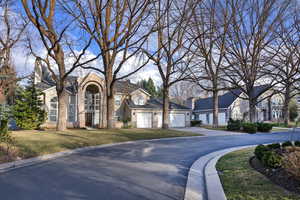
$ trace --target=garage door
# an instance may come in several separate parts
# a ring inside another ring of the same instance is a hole
[[[185,127],[185,114],[170,114],[170,127]]]
[[[140,113],[137,113],[137,128],[152,128],[152,113],[144,112]]]
[[[162,128],[162,113],[158,113],[160,114],[157,114],[157,118],[158,122],[156,123],[158,123],[157,127],[160,128]]]

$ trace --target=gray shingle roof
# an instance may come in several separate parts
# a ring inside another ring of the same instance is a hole
[[[129,100],[126,100],[130,108],[139,109],[162,109],[163,107],[163,105],[162,100],[155,98],[151,98],[150,101],[149,99],[145,105],[135,105],[133,101]],[[184,110],[189,110],[191,109],[187,107],[179,104],[173,103],[175,102],[170,102],[170,104],[169,109]]]
[[[241,89],[234,89],[236,90],[232,90],[218,97],[219,103],[219,109],[224,109],[229,107],[238,97],[242,92]],[[213,101],[212,97],[208,97],[210,98],[199,99],[195,101],[195,105],[194,110],[212,110],[213,108]],[[269,87],[268,85],[262,85],[260,86],[255,86],[254,89],[254,96],[259,96],[260,94],[265,92]]]
[[[119,93],[122,93],[129,94],[138,89],[141,88],[141,87],[136,84],[132,83],[129,81],[117,81],[115,84],[115,91]]]

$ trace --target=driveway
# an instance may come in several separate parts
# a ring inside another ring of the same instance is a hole
[[[225,131],[217,130],[212,130],[199,127],[187,127],[183,128],[174,128],[174,130],[183,131],[185,131],[195,133],[202,134],[206,136],[222,136],[235,135],[239,135],[244,134],[246,133],[238,132]]]
[[[113,199],[120,200],[166,200],[183,200],[185,188],[189,168],[196,159],[211,152],[222,149],[236,146],[285,141],[289,139],[292,133],[275,133],[273,134],[241,135],[206,137],[197,137],[150,141],[148,142],[139,142],[132,144],[123,144],[60,158],[35,165],[26,167],[0,174],[1,199],[10,200],[23,200],[27,199],[48,200],[78,199],[107,200]],[[293,136],[300,140],[300,132]]]

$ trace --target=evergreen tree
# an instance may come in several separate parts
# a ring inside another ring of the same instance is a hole
[[[153,80],[151,79],[153,78],[149,78],[147,82],[147,90],[151,96],[156,97],[157,93],[155,85]]]
[[[21,88],[21,87],[17,89],[16,93],[15,104],[13,107],[12,113],[17,125],[21,128],[24,129],[36,129],[40,128],[40,125],[44,123],[46,119],[46,113],[42,108],[43,103],[39,97],[41,94],[41,92],[37,91],[35,87],[33,79],[29,79],[29,84],[25,89]]]
[[[150,77],[148,80],[144,79],[142,79],[142,80],[138,82],[138,85],[148,92],[152,97],[157,97],[157,89],[152,78]]]

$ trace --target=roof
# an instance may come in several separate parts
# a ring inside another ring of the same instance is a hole
[[[219,109],[225,109],[229,107],[240,95],[242,92],[242,90],[240,89],[234,89],[218,97]],[[213,101],[212,97],[208,97],[210,98],[199,99],[195,101],[195,105],[194,110],[212,110],[213,108]],[[270,87],[267,85],[263,85],[259,86],[255,86],[254,89],[254,96],[258,96],[266,91]]]
[[[125,93],[129,94],[136,90],[141,89],[141,87],[136,84],[132,83],[128,80],[124,81],[117,81],[115,84],[115,91],[118,93]]]
[[[163,105],[162,100],[155,98],[151,98],[150,101],[149,99],[145,105],[137,105],[131,100],[127,99],[126,101],[129,107],[135,109],[162,109],[163,107]],[[179,104],[177,104],[173,102],[168,102],[170,103],[169,108],[169,109],[182,110],[189,110],[191,109],[187,107]]]
[[[124,81],[116,81],[115,86],[115,91],[118,93],[122,93],[129,94],[139,89],[143,89],[141,87],[136,84],[132,83],[128,80]],[[55,83],[49,75],[48,73],[46,76],[44,72],[42,79],[42,82],[36,84],[36,87],[42,91],[52,87],[55,86]],[[74,76],[68,76],[66,80],[67,81],[67,85],[66,89],[70,92],[74,94],[75,90],[74,86],[76,82],[78,77]]]

